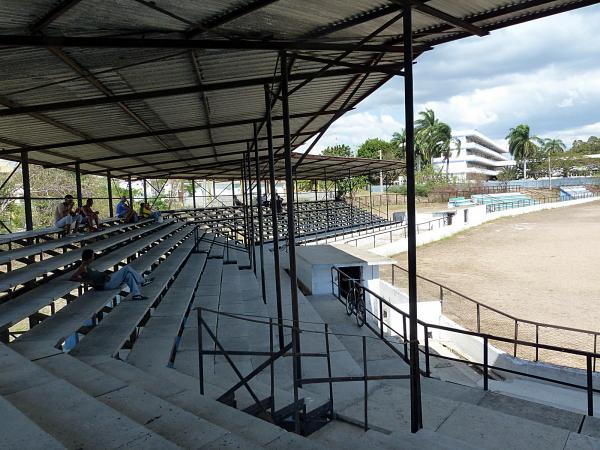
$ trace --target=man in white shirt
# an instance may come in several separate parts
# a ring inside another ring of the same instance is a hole
[[[55,212],[55,226],[58,228],[63,228],[67,236],[71,232],[73,236],[77,233],[79,225],[82,219],[79,207],[73,212],[74,200],[72,195],[66,195],[63,202],[57,205]]]

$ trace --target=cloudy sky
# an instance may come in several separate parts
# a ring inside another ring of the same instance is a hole
[[[600,134],[600,4],[496,31],[485,37],[472,37],[440,46],[420,57],[414,67],[415,113],[429,107],[455,131],[476,129],[502,144],[509,128],[521,123],[529,124],[533,133],[541,137],[561,138],[569,147],[574,139]],[[312,152],[319,153],[325,146],[345,143],[355,148],[367,138],[376,137],[390,139],[393,132],[403,128],[403,79],[396,77],[353,110],[334,123]]]

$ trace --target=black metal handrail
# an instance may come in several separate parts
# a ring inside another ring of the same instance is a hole
[[[326,360],[328,377],[301,377],[298,381],[298,385],[319,384],[329,384],[329,413],[331,418],[344,419],[335,414],[333,388],[333,383],[354,382],[363,382],[364,419],[363,428],[368,431],[368,381],[410,379],[410,374],[373,375],[368,372],[367,339],[382,340],[369,336],[330,332],[328,323],[300,321],[299,324],[308,324],[322,326],[323,330],[295,327],[289,323],[292,319],[282,319],[281,323],[275,318],[264,316],[243,314],[220,311],[202,307],[196,307],[198,327],[199,375],[200,392],[203,396],[205,390],[204,371],[204,355],[223,356],[234,371],[239,381],[221,395],[218,400],[225,402],[232,398],[238,389],[245,388],[251,396],[257,408],[267,417],[273,417],[267,411],[275,412],[275,387],[274,362],[283,357],[321,358]],[[226,350],[203,318],[203,313],[208,313],[240,320],[269,326],[269,351]],[[332,371],[330,345],[329,340],[330,336],[349,337],[361,338],[362,344],[363,370],[362,376],[333,376]],[[319,334],[324,337],[325,352],[306,352],[294,353],[291,342],[276,352],[274,348],[273,330],[274,326],[285,328],[303,333]],[[265,401],[260,399],[249,382],[268,368],[270,373],[270,396],[267,400],[269,405],[265,407]],[[268,357],[245,377],[231,358],[232,355],[263,356]],[[203,343],[203,328],[207,333],[216,346],[218,350],[205,350]],[[303,406],[303,402],[298,402],[294,407],[294,414],[295,430],[301,430],[298,411]]]
[[[404,223],[400,227],[388,230],[384,230],[361,236],[344,241],[345,244],[349,244],[353,242],[355,246],[358,246],[358,241],[361,240],[373,238],[373,247],[376,247],[376,240],[378,236],[389,234],[390,243],[393,242],[393,232],[403,231],[403,238],[407,238],[408,230],[408,225],[403,221],[394,223]],[[435,228],[433,224],[437,224],[437,228],[441,228],[444,226],[448,225],[448,216],[443,216],[438,218],[416,224],[416,230],[417,234],[424,231],[430,231]]]
[[[591,352],[532,342],[498,336],[492,334],[460,329],[441,325],[428,323],[418,318],[416,323],[423,329],[424,345],[418,349],[425,357],[425,370],[420,372],[427,377],[431,376],[430,357],[436,357],[479,367],[483,374],[483,380],[484,390],[488,390],[489,370],[501,371],[586,391],[587,395],[587,408],[589,416],[593,416],[593,393],[600,393],[600,390],[593,387],[593,361],[600,355],[595,352]],[[585,357],[586,361],[586,386],[563,381],[558,379],[540,376],[517,370],[509,369],[490,364],[488,360],[489,341],[496,341],[533,348],[538,352],[544,350]],[[370,316],[377,319],[378,327],[374,328],[369,324],[369,329],[380,336],[384,340],[384,326],[402,340],[405,345],[404,350],[404,357],[408,362],[409,356],[406,345],[409,341],[406,331],[406,325],[409,315],[372,290],[346,274],[338,268],[332,266],[331,270],[332,284],[332,294],[341,302],[345,304],[345,300],[341,294],[341,279],[347,281],[355,288],[360,289],[378,302],[379,316],[370,310],[366,302],[366,309]],[[466,359],[454,358],[432,353],[429,344],[429,329],[435,329],[480,338],[482,342],[483,362],[475,362]],[[402,317],[403,327],[402,333],[392,329],[389,325],[384,323],[383,309],[384,305]]]
[[[593,354],[597,353],[598,349],[598,338],[600,331],[596,331],[559,325],[535,321],[527,319],[519,318],[513,315],[474,299],[447,286],[423,276],[417,274],[417,278],[435,286],[438,293],[438,296],[443,312],[445,307],[449,308],[447,304],[444,300],[444,294],[449,293],[453,294],[459,298],[475,306],[476,322],[476,331],[481,334],[482,330],[481,319],[483,311],[490,311],[511,321],[514,326],[514,335],[513,356],[517,358],[518,352],[519,332],[523,327],[519,325],[525,324],[532,325],[535,329],[535,344],[540,344],[540,329],[547,329],[556,330],[559,332],[564,331],[578,333],[589,336],[593,338]],[[391,284],[396,287],[396,278],[395,271],[398,270],[407,274],[409,270],[392,263],[392,271]],[[536,347],[534,361],[536,362],[540,361],[539,348]],[[593,371],[596,371],[597,358],[593,357]],[[457,316],[456,312],[451,313],[448,309],[446,312]],[[461,325],[466,326],[463,322]]]

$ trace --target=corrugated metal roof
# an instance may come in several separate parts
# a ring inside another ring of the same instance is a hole
[[[228,82],[242,82],[262,78],[278,93],[280,87],[270,79],[279,73],[280,65],[277,51],[252,49],[129,48],[70,46],[59,49],[16,45],[0,47],[0,146],[0,156],[18,160],[20,154],[11,152],[11,142],[22,142],[32,161],[54,165],[80,161],[82,170],[92,172],[110,168],[116,176],[169,173],[172,177],[237,177],[242,155],[253,138],[253,121],[259,125],[261,157],[265,155],[264,92],[262,81],[233,88],[138,99],[58,109],[47,104],[111,97]],[[401,44],[403,29],[399,16],[402,8],[400,2],[379,0],[272,0],[206,0],[198,2],[127,0],[3,0],[0,10],[0,37],[21,36],[51,36],[149,39],[200,40],[211,39],[229,43],[239,41],[265,43],[281,40],[315,44],[343,44],[352,47],[387,24],[368,44]],[[369,52],[296,49],[298,57],[292,56],[292,77],[325,69],[325,63],[301,58],[343,59],[325,70],[325,76],[307,82],[292,80],[289,87],[304,86],[290,97],[291,129],[294,148],[300,145],[329,124],[335,110],[352,107],[392,77],[386,73],[355,74],[347,65],[397,64],[395,71],[403,64],[403,54],[389,51]],[[473,34],[468,24],[476,26],[483,32],[595,3],[589,0],[434,0],[414,5],[413,31],[416,58],[426,48]],[[379,170],[372,163],[358,160],[354,163],[342,162],[355,170]],[[282,148],[282,121],[274,120],[275,150]],[[341,161],[310,159],[311,169],[337,164]],[[9,115],[5,111],[37,105],[36,111]],[[274,105],[272,116],[282,116],[280,101]],[[345,70],[344,74],[329,76],[332,70]],[[448,21],[439,11],[459,20]],[[308,168],[297,173],[311,174]]]

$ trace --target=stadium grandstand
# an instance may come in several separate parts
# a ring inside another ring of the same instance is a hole
[[[595,418],[596,349],[559,348],[519,334],[516,318],[513,335],[488,335],[479,326],[481,305],[477,305],[477,327],[460,328],[426,322],[417,301],[416,245],[413,66],[418,57],[444,43],[597,3],[589,0],[379,1],[206,0],[201,2],[162,0],[4,0],[0,1],[0,157],[12,163],[8,178],[21,171],[26,230],[0,234],[0,449],[87,449],[366,448],[489,449],[508,448],[571,449],[600,447],[600,425]],[[387,216],[354,204],[346,187],[354,179],[383,171],[406,171],[407,222],[403,221],[408,251],[406,308],[400,308],[373,287],[380,269],[394,261],[345,245],[299,245],[377,232],[400,226]],[[406,161],[316,156],[310,153],[332,124],[396,75],[405,81]],[[105,177],[111,214],[100,230],[66,237],[59,228],[38,227],[32,218],[31,165],[73,172],[76,180],[75,203],[83,205],[82,176]],[[162,218],[127,222],[115,216],[112,180],[120,180],[134,204],[133,183],[146,187],[149,179],[191,181],[192,208],[162,211]],[[495,341],[536,352],[554,352],[584,360],[583,384],[570,372],[556,379],[501,364],[488,344]],[[550,405],[491,391],[512,373],[575,391],[573,408]],[[197,207],[195,190],[202,179],[232,183],[231,203]],[[98,288],[77,279],[84,249],[96,254],[90,267],[111,277],[125,273],[129,287],[104,283]],[[469,361],[435,346],[433,341],[451,335],[468,342],[479,354]],[[295,181],[326,181],[334,188],[310,201],[298,201]],[[284,182],[283,198],[278,198],[277,182]],[[439,288],[440,295],[452,299],[453,292]]]

